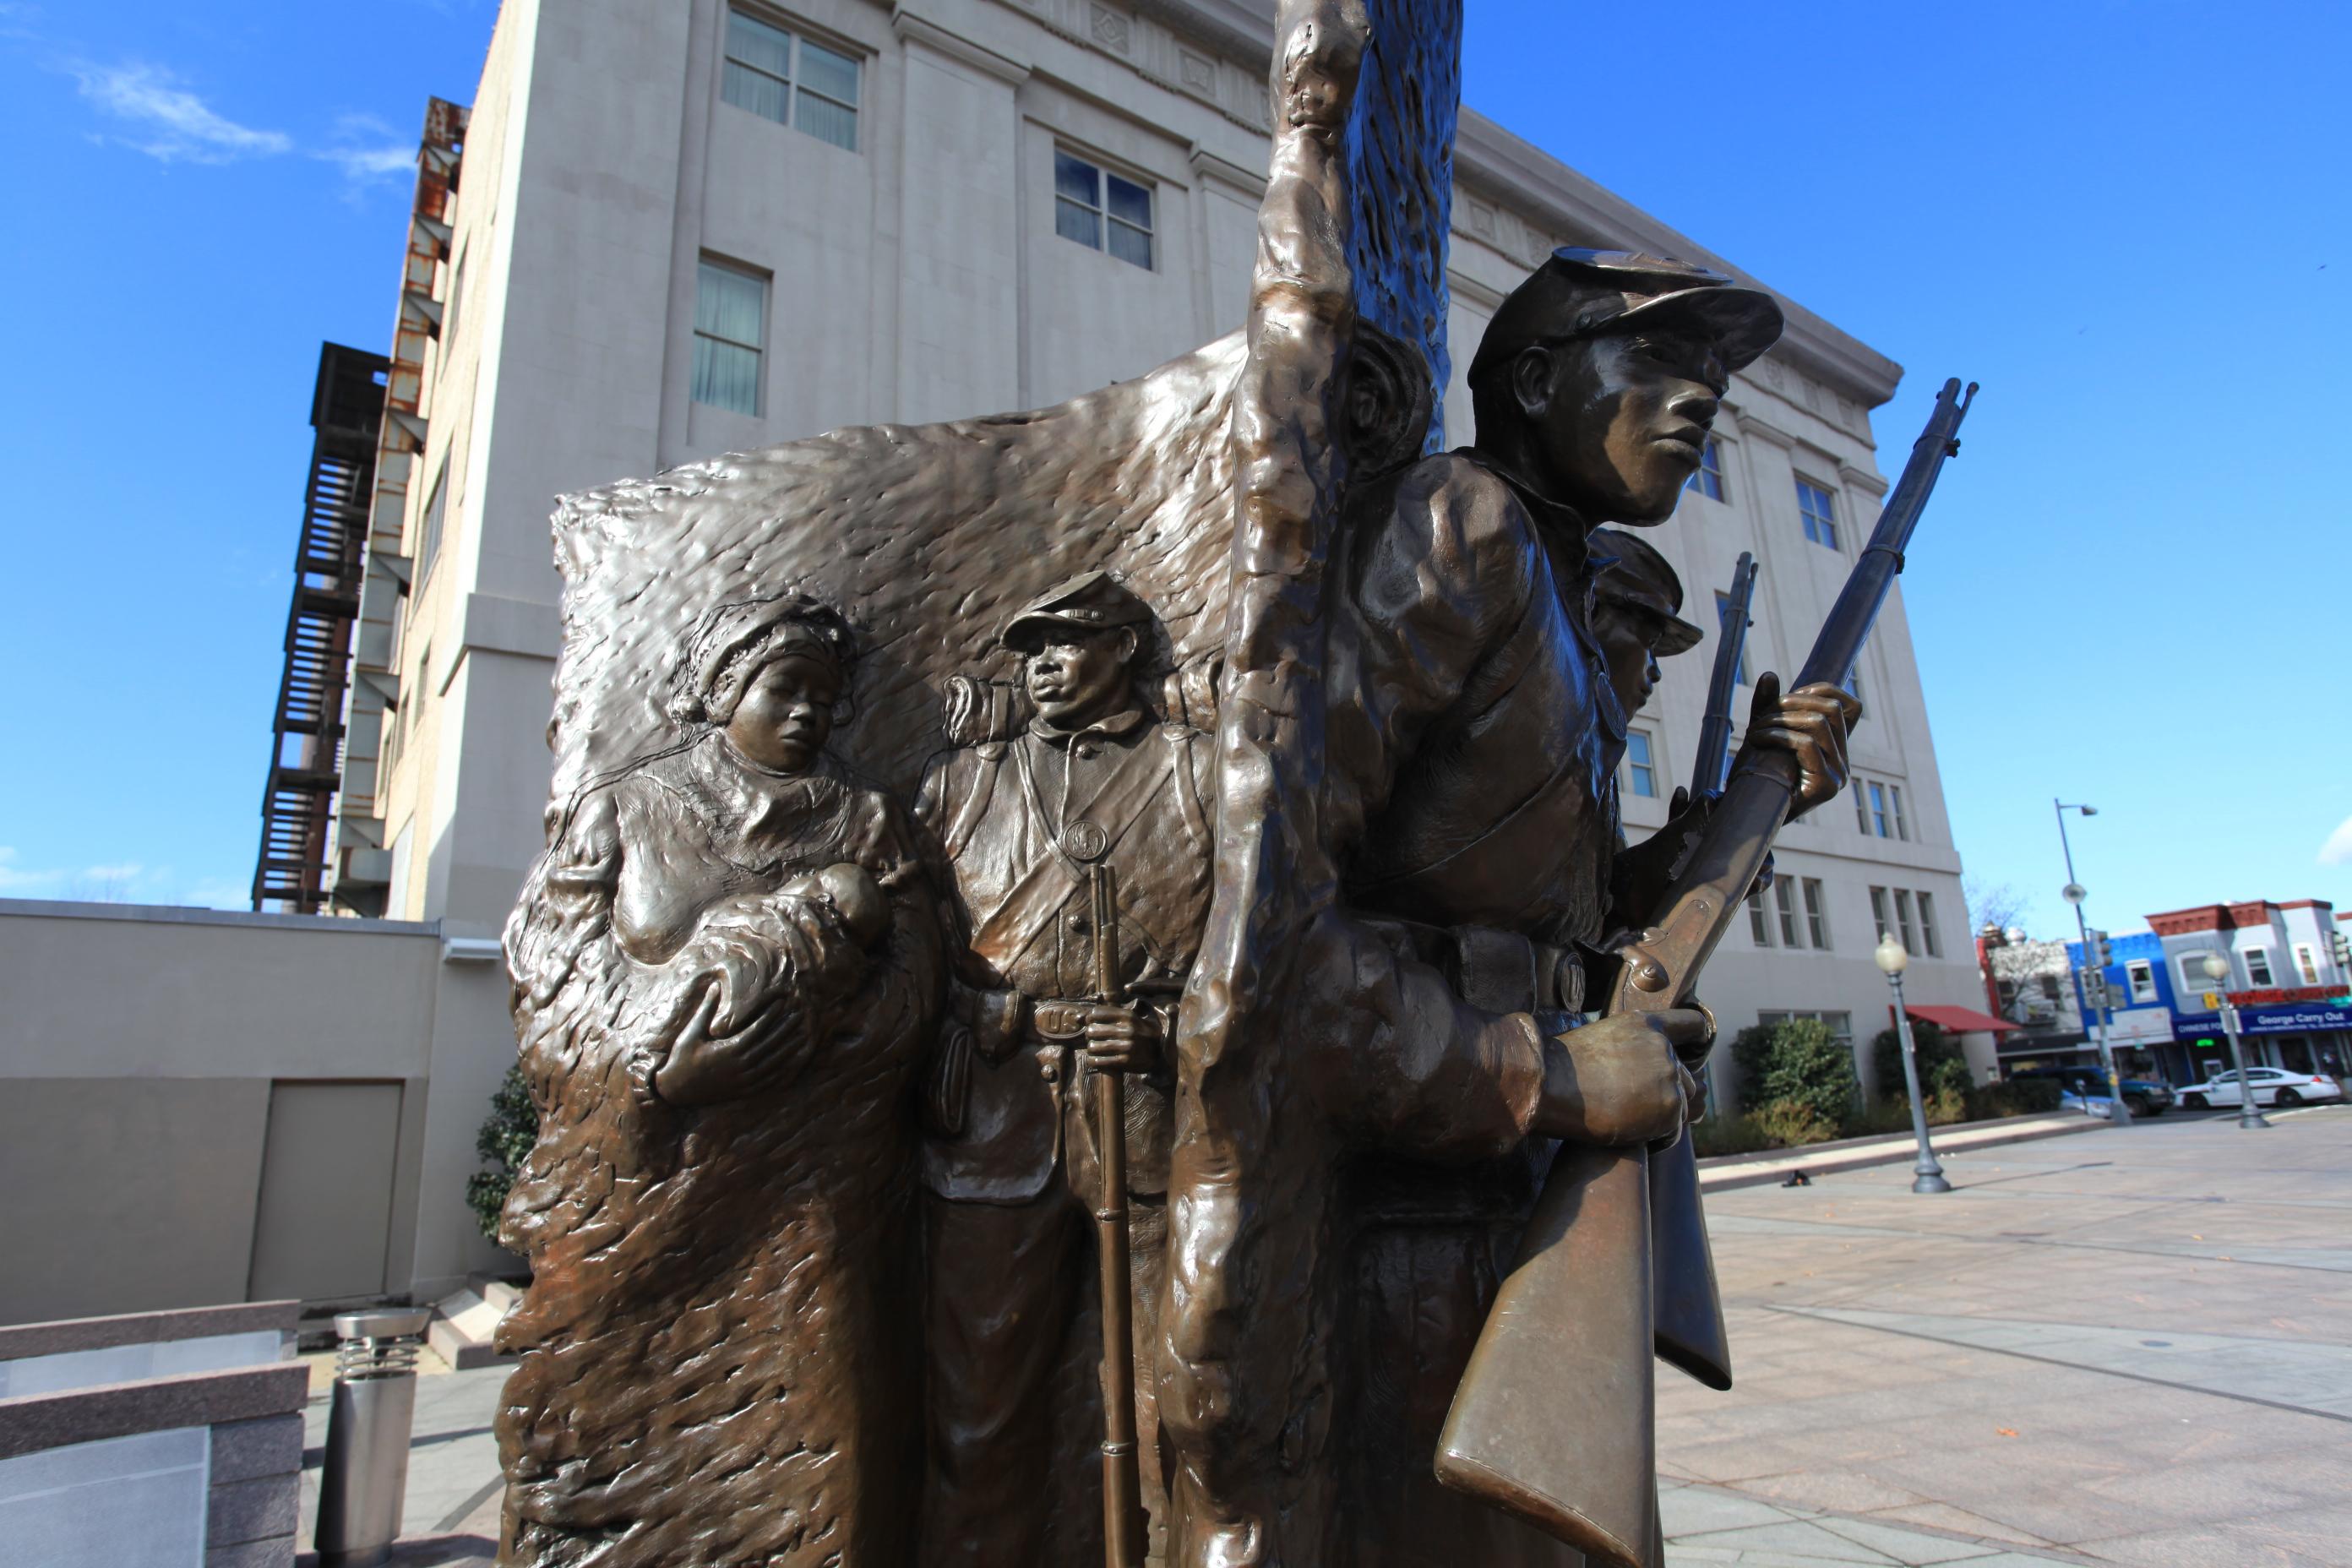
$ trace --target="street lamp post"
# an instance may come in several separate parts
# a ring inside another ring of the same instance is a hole
[[[1891,933],[1884,932],[1873,956],[1890,984],[1899,1042],[1917,1151],[1912,1190],[1916,1194],[1948,1193],[1951,1188],[1933,1153],[1920,1090],[1913,1032],[1905,1005],[1902,977],[1908,962],[1908,952]]]
[[[2067,882],[2061,896],[2075,909],[2082,955],[2082,973],[2090,973],[2093,953],[2089,930],[2082,906],[2088,894],[2075,878],[2063,814],[2072,809],[2086,816],[2097,815],[2095,806],[2063,803],[2053,799],[2067,872]],[[2092,1008],[2092,1026],[2099,1059],[2110,1090],[2112,1125],[2128,1124],[2132,1118],[2125,1100],[2109,1038],[2106,1007]],[[2082,987],[2085,1006],[2089,1005],[2091,988],[2086,983]]]
[[[2240,1122],[2242,1129],[2250,1130],[2271,1126],[2256,1109],[2243,1059],[2236,1009],[2224,994],[2217,996],[2219,1014],[2229,1047],[2241,1096]],[[2217,952],[2208,952],[2202,960],[2202,968],[2218,993],[2225,993],[2232,973],[2227,958]]]

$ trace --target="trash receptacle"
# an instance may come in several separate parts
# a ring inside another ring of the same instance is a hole
[[[315,1540],[320,1568],[363,1568],[385,1562],[400,1531],[414,1413],[417,1353],[431,1309],[396,1309],[348,1312],[334,1319],[340,1340],[322,1470]]]

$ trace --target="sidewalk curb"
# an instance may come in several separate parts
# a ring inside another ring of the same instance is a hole
[[[1769,1160],[1759,1161],[1738,1157],[1711,1169],[1703,1162],[1700,1167],[1700,1186],[1705,1193],[1780,1183],[1794,1171],[1819,1175],[1906,1163],[1916,1158],[1916,1144],[1908,1134],[1889,1137],[1850,1141],[1775,1152]],[[1999,1121],[1943,1129],[1943,1136],[1981,1130],[1991,1133],[1947,1145],[1954,1155],[2030,1142],[2073,1135],[2109,1128],[2105,1121],[2087,1117],[2059,1121],[2039,1119],[2020,1119],[2025,1124],[1998,1132]]]

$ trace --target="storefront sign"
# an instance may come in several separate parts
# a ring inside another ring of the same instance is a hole
[[[2332,1006],[2290,1006],[2244,1007],[2240,1010],[2240,1032],[2250,1035],[2322,1032],[2352,1029],[2352,1007]]]

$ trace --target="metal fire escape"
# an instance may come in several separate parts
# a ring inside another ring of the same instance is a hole
[[[411,563],[404,552],[413,479],[425,448],[425,385],[427,346],[439,336],[443,310],[436,285],[448,258],[468,110],[438,98],[429,100],[419,150],[418,167],[366,525],[365,554],[351,663],[350,731],[332,831],[327,893],[335,912],[368,916],[383,914],[393,877],[392,847],[385,842],[382,796],[385,729],[400,700],[397,630],[410,583]]]
[[[284,647],[286,662],[277,701],[269,770],[262,805],[261,845],[251,895],[257,911],[270,902],[300,913],[317,913],[324,903],[332,804],[340,775],[350,657],[357,616],[388,363],[382,355],[328,342],[322,347],[310,420],[315,431]]]

